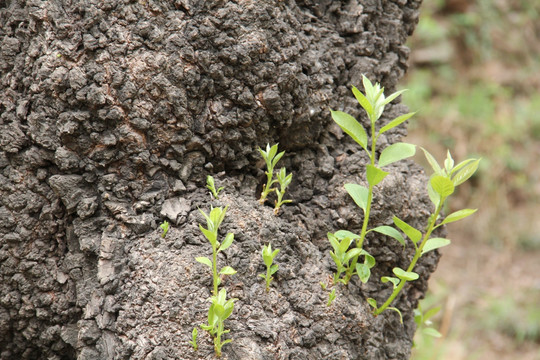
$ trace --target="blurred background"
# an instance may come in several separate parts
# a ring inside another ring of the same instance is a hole
[[[440,313],[433,318],[433,325],[443,336],[438,339],[417,332],[412,360],[507,359],[536,360],[540,358],[540,0],[424,0],[419,24],[409,43],[411,50],[410,70],[401,85],[409,90],[403,97],[404,102],[417,114],[410,123],[408,141],[426,147],[441,163],[448,148],[457,162],[470,157],[483,157],[479,170],[473,178],[458,188],[458,192],[448,205],[447,213],[464,208],[479,208],[478,212],[469,218],[448,226],[448,237],[453,243],[442,250],[443,256],[437,270],[430,280],[430,290],[422,305],[424,310],[441,305]],[[417,157],[418,163],[425,163],[423,158]]]

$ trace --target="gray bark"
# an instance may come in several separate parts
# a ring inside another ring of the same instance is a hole
[[[378,261],[372,280],[364,286],[354,280],[347,288],[340,287],[335,305],[326,308],[327,293],[318,285],[333,272],[326,232],[341,229],[359,231],[363,216],[342,188],[345,182],[362,183],[366,158],[330,119],[329,107],[346,110],[368,124],[350,92],[350,85],[360,86],[362,73],[392,91],[405,72],[408,50],[403,44],[416,25],[420,0],[310,1],[240,1],[0,0],[0,359],[196,359],[214,356],[209,336],[201,332],[198,353],[187,344],[193,327],[205,322],[211,285],[211,273],[193,258],[210,253],[210,247],[197,228],[203,221],[198,209],[230,205],[222,231],[235,233],[235,243],[219,261],[235,268],[239,273],[223,281],[230,295],[239,299],[227,326],[234,341],[223,348],[225,359],[408,359],[414,331],[412,313],[439,258],[436,252],[423,258],[416,269],[422,278],[408,286],[395,304],[404,312],[404,325],[393,311],[374,318],[364,299],[370,296],[382,301],[392,290],[377,280],[396,266],[406,267],[412,253],[386,237],[367,237],[366,248]],[[377,188],[371,226],[390,224],[392,214],[421,227],[429,208],[423,173],[409,161],[390,167],[391,175]],[[279,164],[295,175],[288,195],[292,200],[277,218],[270,207],[257,204],[258,190],[265,173],[256,148],[278,142],[286,154]],[[282,249],[277,259],[280,268],[268,294],[257,274],[264,271],[260,253],[263,243]],[[204,185],[207,174],[213,174],[219,186],[226,186],[220,201],[212,201]],[[403,105],[392,104],[381,121],[386,122],[407,110]],[[382,143],[396,142],[406,133],[404,126],[381,138]],[[161,238],[158,224],[166,218],[173,224],[166,238]]]

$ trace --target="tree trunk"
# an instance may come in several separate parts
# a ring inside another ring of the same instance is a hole
[[[328,295],[320,286],[334,270],[325,233],[342,229],[359,231],[363,215],[343,189],[344,182],[362,183],[366,158],[330,119],[329,108],[346,110],[369,124],[350,92],[351,85],[360,86],[362,73],[392,91],[406,70],[408,50],[403,44],[416,25],[420,0],[311,1],[125,0],[0,0],[0,316],[0,359],[210,359],[214,351],[209,334],[200,331],[198,352],[188,344],[193,327],[206,322],[211,286],[211,272],[194,257],[211,255],[211,247],[197,227],[205,221],[197,208],[208,212],[211,206],[229,206],[222,230],[236,234],[234,244],[219,257],[220,266],[229,265],[239,271],[222,282],[231,297],[238,298],[233,314],[225,323],[233,342],[224,346],[224,359],[408,359],[415,327],[412,313],[439,258],[435,251],[416,267],[421,279],[408,285],[395,304],[404,313],[404,325],[392,310],[374,318],[365,300],[368,296],[382,301],[392,290],[378,280],[396,266],[406,267],[411,253],[389,238],[368,237],[365,248],[378,259],[371,282],[365,285],[355,281],[338,288],[334,305],[326,307]],[[422,171],[410,161],[390,167],[391,175],[377,188],[370,226],[389,224],[393,214],[421,227],[429,208]],[[257,148],[276,143],[287,152],[278,165],[294,175],[287,197],[295,201],[284,206],[278,216],[257,201],[265,174]],[[276,259],[279,269],[268,293],[258,275],[265,270],[259,251],[267,243],[282,250]],[[210,173],[224,189],[218,201],[211,199],[204,182]],[[392,104],[383,117],[384,122],[407,111],[404,105]],[[396,142],[406,133],[403,127],[383,135],[380,141]],[[162,239],[159,225],[164,219],[172,223],[168,234]]]

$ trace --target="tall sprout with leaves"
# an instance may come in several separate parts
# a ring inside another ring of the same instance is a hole
[[[221,244],[218,240],[218,229],[225,217],[228,206],[223,209],[221,207],[213,208],[212,206],[210,213],[208,214],[201,210],[200,211],[205,218],[207,223],[207,228],[205,228],[199,224],[199,227],[201,231],[211,244],[212,248],[212,260],[206,257],[197,257],[196,261],[208,266],[212,269],[213,279],[213,295],[218,296],[218,287],[221,282],[221,275],[232,275],[237,272],[232,267],[228,266],[222,267],[218,274],[217,267],[217,254],[225,250],[230,247],[234,239],[234,233],[228,233]]]
[[[393,144],[383,149],[377,158],[377,142],[380,136],[389,130],[401,124],[412,117],[414,113],[404,114],[394,119],[387,124],[379,128],[377,123],[383,113],[385,106],[398,97],[404,90],[398,91],[386,97],[379,83],[372,84],[368,78],[363,75],[363,83],[365,91],[365,95],[353,86],[352,91],[356,99],[367,114],[370,121],[370,141],[368,141],[368,134],[362,125],[352,116],[344,112],[331,110],[332,119],[368,154],[370,162],[366,167],[366,176],[368,187],[357,184],[345,183],[345,189],[355,202],[363,211],[364,215],[362,229],[359,235],[348,232],[329,233],[328,237],[334,249],[333,256],[334,261],[340,257],[340,264],[336,263],[339,275],[335,276],[334,281],[339,281],[347,284],[354,274],[358,274],[362,282],[367,282],[371,273],[371,269],[374,265],[374,259],[362,248],[366,235],[371,231],[394,237],[404,243],[403,239],[397,230],[388,226],[381,226],[368,230],[369,219],[373,197],[373,189],[389,174],[381,168],[400,160],[413,156],[416,150],[414,145],[402,142]],[[354,240],[357,250],[348,250],[347,244],[351,244]],[[359,264],[358,260],[359,256],[364,256],[364,261]],[[340,241],[338,251],[336,245]]]
[[[214,340],[214,344],[216,356],[221,357],[221,347],[233,340],[228,339],[222,342],[221,336],[230,331],[224,329],[224,321],[232,314],[235,299],[226,300],[226,289],[221,289],[218,293],[218,287],[221,282],[221,276],[235,274],[236,270],[229,266],[224,266],[218,273],[217,268],[217,255],[231,246],[234,239],[234,233],[228,233],[221,244],[218,240],[218,230],[226,215],[227,205],[224,209],[220,207],[214,208],[212,207],[210,213],[208,214],[201,210],[200,211],[206,220],[207,224],[207,229],[199,224],[199,228],[210,243],[212,247],[212,260],[206,257],[197,257],[196,261],[208,266],[212,269],[213,279],[213,294],[210,299],[211,304],[208,314],[208,324],[203,324],[199,326],[210,333]],[[192,341],[192,345],[196,350],[196,336]]]
[[[273,191],[272,185],[277,181],[274,177],[274,169],[277,163],[285,153],[284,151],[277,154],[278,148],[278,144],[276,144],[271,147],[267,143],[266,151],[259,148],[258,150],[265,161],[267,169],[266,173],[267,177],[267,181],[265,185],[263,185],[263,190],[260,197],[259,201],[262,205],[264,203],[269,193]]]
[[[374,308],[373,315],[379,315],[387,308],[397,311],[402,316],[398,309],[390,306],[407,282],[418,279],[419,275],[413,271],[420,257],[428,252],[450,244],[450,240],[438,237],[431,237],[434,230],[446,224],[454,222],[469,216],[476,212],[476,209],[463,209],[450,214],[441,220],[441,212],[446,201],[454,192],[455,188],[471,177],[477,169],[480,159],[468,159],[456,165],[449,152],[442,168],[430,153],[424,149],[422,149],[434,172],[429,181],[427,189],[430,199],[436,208],[429,218],[424,233],[395,216],[393,218],[394,223],[411,241],[415,250],[414,257],[406,270],[397,267],[393,268],[393,276],[382,277],[381,282],[391,282],[394,288],[392,294],[379,308],[375,299],[368,299],[369,304]]]
[[[218,294],[211,297],[210,299],[211,305],[208,313],[207,324],[200,325],[201,329],[208,331],[213,336],[215,352],[217,357],[221,357],[221,349],[223,345],[232,342],[232,339],[227,339],[222,342],[221,336],[231,331],[224,328],[224,322],[232,313],[234,309],[234,303],[237,299],[235,298],[227,300],[227,294],[225,289],[221,289]]]
[[[283,204],[292,202],[292,200],[283,200],[285,193],[286,189],[290,184],[292,180],[292,174],[287,175],[285,167],[280,169],[277,175],[277,180],[280,186],[279,191],[276,187],[275,191],[277,195],[277,199],[275,203],[274,214],[278,214],[280,209]]]

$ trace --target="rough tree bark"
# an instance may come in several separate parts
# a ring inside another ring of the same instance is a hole
[[[211,275],[194,257],[209,253],[210,248],[196,226],[203,221],[197,207],[208,211],[211,205],[230,205],[222,230],[235,233],[235,242],[222,260],[239,271],[223,283],[230,295],[239,299],[227,325],[234,341],[223,348],[225,359],[408,359],[415,326],[411,315],[439,258],[436,252],[423,258],[416,269],[422,278],[408,286],[396,304],[405,313],[403,326],[393,311],[374,318],[364,300],[368,295],[382,301],[392,289],[376,280],[396,266],[406,267],[410,253],[388,238],[368,237],[366,247],[379,261],[367,286],[354,281],[346,288],[340,287],[335,305],[326,308],[327,295],[318,284],[333,272],[326,232],[344,229],[359,231],[363,215],[342,188],[345,182],[361,182],[367,160],[330,119],[329,107],[346,110],[368,123],[349,91],[351,85],[360,86],[362,73],[392,91],[405,72],[408,50],[403,44],[416,25],[420,0],[311,1],[127,0],[0,0],[0,359],[187,359],[212,358],[213,347],[206,333],[200,336],[201,347],[196,354],[188,344],[192,328],[206,320]],[[392,213],[419,227],[424,221],[430,204],[424,193],[425,176],[412,162],[400,162],[376,191],[372,225],[390,224]],[[293,199],[276,218],[271,207],[257,204],[257,189],[265,174],[256,148],[277,142],[287,155],[279,163],[295,175],[288,196]],[[267,241],[282,250],[277,259],[280,268],[269,294],[257,274],[264,270],[259,251]],[[217,183],[226,187],[220,200],[212,202],[204,186],[206,174],[214,174]],[[395,143],[406,133],[402,127],[381,137],[382,142]],[[382,122],[407,111],[404,105],[392,104]],[[173,225],[166,238],[161,239],[158,224],[167,218]]]

